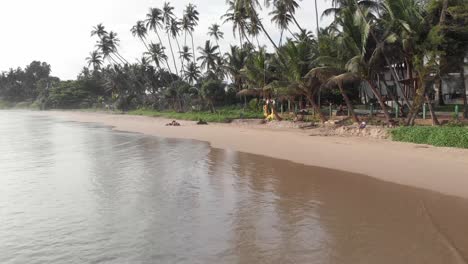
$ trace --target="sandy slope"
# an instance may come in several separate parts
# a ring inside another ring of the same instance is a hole
[[[182,127],[167,127],[163,125],[169,121],[161,118],[79,112],[45,112],[45,114],[73,121],[99,123],[111,126],[118,130],[142,133],[152,135],[174,138],[194,139],[208,142],[215,148],[229,149],[288,160],[303,164],[347,171],[364,174],[383,180],[436,191],[451,195],[468,198],[468,150],[432,147],[402,143],[397,143],[384,140],[374,140],[362,138],[327,137],[310,136],[310,132],[297,129],[266,129],[259,125],[249,126],[222,124],[211,124],[207,126],[197,126],[194,122],[186,121],[180,121]]]

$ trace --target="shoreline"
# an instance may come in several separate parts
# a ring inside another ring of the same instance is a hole
[[[197,140],[206,142],[214,148],[226,149],[260,155],[294,162],[307,165],[361,174],[385,181],[428,190],[468,199],[468,150],[462,149],[436,147],[406,143],[394,142],[387,140],[352,137],[322,136],[312,136],[311,131],[292,128],[272,128],[264,125],[218,124],[211,124],[207,126],[198,126],[195,121],[177,120],[183,125],[179,127],[168,127],[164,125],[172,120],[163,118],[90,112],[64,111],[47,111],[38,113],[71,121],[87,123],[97,123],[110,126],[115,130],[133,132],[168,138]]]

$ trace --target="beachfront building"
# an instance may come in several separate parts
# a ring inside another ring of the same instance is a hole
[[[429,81],[429,84],[432,89],[431,97],[437,106],[442,103],[449,104],[463,104],[463,95],[468,99],[468,77],[468,66],[464,66],[464,77],[458,72],[452,72],[444,75],[439,79],[434,79]],[[403,89],[398,89],[389,71],[378,76],[378,88],[387,102],[391,103],[396,99],[402,102],[404,98],[413,98],[416,91],[412,82],[416,82],[416,79],[403,79],[405,66],[397,67],[395,72],[399,73],[400,83],[400,87]],[[360,97],[362,102],[366,104],[371,101],[375,100],[375,96],[372,91],[367,82],[362,82],[360,88]],[[464,61],[468,63],[468,57]]]

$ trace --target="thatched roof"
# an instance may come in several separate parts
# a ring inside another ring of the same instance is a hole
[[[329,79],[342,73],[344,73],[343,72],[337,69],[328,67],[319,67],[311,70],[306,74],[304,78],[307,79],[315,79],[319,81],[319,82],[323,84],[327,83]]]
[[[237,96],[262,96],[263,94],[263,90],[259,89],[243,89],[237,93]]]
[[[331,77],[328,81],[326,85],[330,87],[336,87],[340,84],[342,84],[344,86],[352,85],[360,82],[362,80],[356,74],[352,73],[344,73],[339,75]]]

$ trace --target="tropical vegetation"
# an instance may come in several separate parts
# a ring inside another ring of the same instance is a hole
[[[220,21],[207,28],[209,37],[201,47],[194,46],[194,33],[198,28],[200,15],[195,5],[189,4],[182,10],[176,10],[169,1],[160,7],[151,7],[128,31],[143,44],[141,58],[135,62],[121,55],[119,35],[102,24],[96,25],[90,33],[96,42],[96,49],[90,52],[83,69],[75,81],[62,81],[50,75],[50,65],[36,61],[24,69],[13,69],[0,75],[0,99],[14,102],[25,101],[37,102],[43,108],[109,107],[126,111],[142,109],[174,113],[201,112],[216,113],[221,106],[238,105],[245,108],[252,99],[259,104],[262,99],[272,99],[275,107],[290,112],[310,107],[321,122],[325,122],[329,117],[324,109],[330,105],[346,105],[352,120],[360,122],[363,116],[353,110],[357,104],[373,102],[386,124],[392,124],[399,117],[402,125],[414,125],[422,110],[424,103],[428,106],[433,125],[440,125],[434,103],[443,104],[444,99],[441,93],[442,80],[454,73],[458,73],[466,96],[464,73],[468,36],[468,3],[464,0],[331,0],[332,7],[324,11],[322,15],[333,19],[328,27],[312,28],[313,21],[299,21],[295,11],[301,8],[301,1],[294,0],[227,0],[225,13],[220,15]],[[220,23],[232,25],[232,31],[238,42],[227,46],[219,46],[225,35],[221,30]],[[281,36],[277,41],[264,25],[272,21]],[[462,115],[468,116],[467,97],[462,95]],[[367,87],[371,94],[363,96],[361,87]],[[268,17],[262,17],[263,10],[268,10]]]

